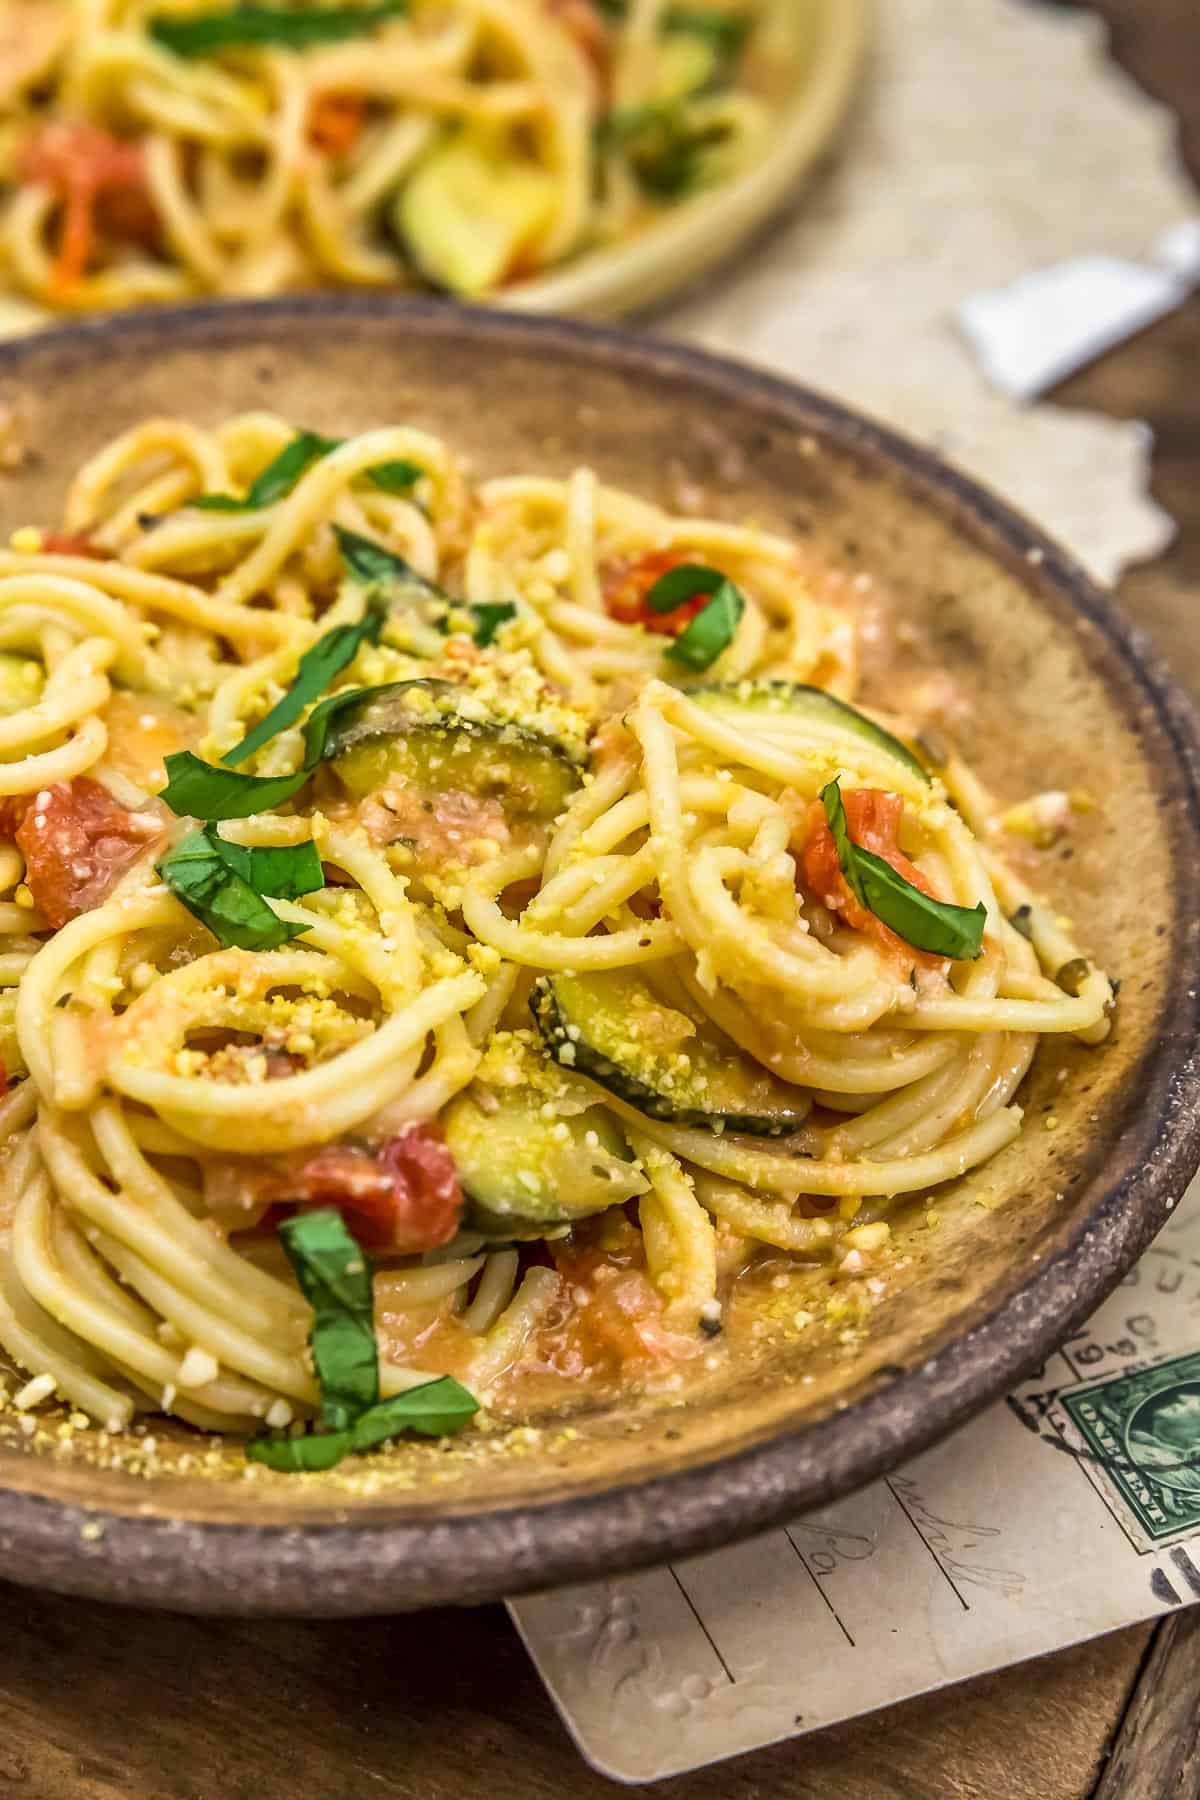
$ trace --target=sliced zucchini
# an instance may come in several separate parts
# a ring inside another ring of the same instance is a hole
[[[44,686],[44,674],[42,666],[36,659],[11,652],[0,652],[0,716],[8,716],[35,704],[40,697]]]
[[[794,717],[850,732],[889,754],[926,784],[931,778],[913,752],[897,738],[854,707],[823,690],[806,684],[769,681],[716,684],[692,690],[688,698],[733,726],[741,720],[749,728],[752,721],[744,715]]]
[[[499,798],[507,813],[548,823],[559,815],[580,782],[579,766],[562,744],[526,727],[490,718],[472,692],[445,681],[420,680],[394,684],[376,691],[358,707],[349,707],[339,716],[330,747],[332,766],[348,792],[358,800],[396,783],[426,792],[465,792],[482,799]]]
[[[806,1092],[786,1084],[738,1050],[715,1026],[667,1005],[635,973],[623,972],[545,976],[536,983],[530,1004],[548,1052],[563,1065],[591,1078],[649,1117],[684,1125],[733,1130],[763,1136],[784,1134],[798,1128],[811,1108]]]
[[[521,1043],[525,1034],[501,1033],[507,1047],[501,1060],[490,1046],[474,1086],[456,1097],[442,1115],[443,1132],[468,1202],[465,1226],[495,1238],[544,1237],[549,1229],[617,1206],[647,1190],[648,1183],[633,1167],[623,1134],[607,1109],[543,1055]]]
[[[508,149],[502,140],[462,132],[436,146],[420,163],[400,189],[393,204],[393,227],[419,270],[433,283],[456,294],[471,297],[483,296],[502,284],[551,222],[556,200],[555,181],[549,173]]]

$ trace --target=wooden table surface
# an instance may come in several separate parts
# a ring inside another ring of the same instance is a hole
[[[305,1624],[191,1620],[135,1614],[0,1587],[0,1788],[31,1800],[284,1800],[462,1800],[485,1793],[499,1800],[586,1800],[619,1791],[585,1768],[573,1750],[501,1609],[434,1612],[407,1619]],[[999,1800],[1200,1800],[1200,1613],[1200,1607],[1161,1626],[1132,1630],[1050,1659],[654,1789],[662,1800]],[[1149,420],[1157,433],[1155,491],[1181,525],[1170,556],[1129,575],[1121,598],[1200,695],[1200,298],[1062,388],[1062,401]],[[1200,177],[1200,0],[1093,0],[1113,25],[1115,54],[1146,87],[1180,112],[1187,160]]]

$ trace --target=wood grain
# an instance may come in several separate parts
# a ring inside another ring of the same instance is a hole
[[[602,1800],[620,1790],[585,1768],[562,1731],[506,1618],[498,1608],[359,1621],[258,1623],[141,1615],[0,1586],[0,1779],[26,1800],[396,1800],[562,1800]],[[809,1739],[653,1787],[658,1800],[914,1800],[960,1800],[1020,1794],[1022,1800],[1085,1800],[1144,1653],[1148,1633],[1135,1630],[1014,1673],[988,1678],[948,1696],[921,1701]]]
[[[1200,1795],[1200,1609],[1194,1609],[1163,1624],[1142,1674],[1094,1800],[1197,1800]]]

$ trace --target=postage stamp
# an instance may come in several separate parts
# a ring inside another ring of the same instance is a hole
[[[1057,1394],[1058,1405],[1109,1490],[1150,1548],[1200,1529],[1200,1352],[1166,1359],[1154,1365],[1113,1375]]]

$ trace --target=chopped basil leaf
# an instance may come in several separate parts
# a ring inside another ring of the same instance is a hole
[[[697,119],[689,117],[686,107],[678,102],[653,102],[614,111],[601,123],[601,138],[620,145],[644,193],[665,201],[679,200],[703,183],[707,173],[705,153],[728,139],[729,125],[721,119]]]
[[[157,865],[157,872],[180,900],[224,945],[253,950],[277,949],[299,935],[307,928],[281,920],[263,896],[294,899],[325,885],[319,856],[312,842],[294,846],[254,848],[227,843],[208,826],[191,833]]]
[[[216,493],[203,493],[187,501],[185,505],[198,510],[235,513],[250,510],[250,502],[231,494],[215,492]]]
[[[733,582],[723,579],[706,606],[664,652],[665,657],[698,672],[706,671],[732,642],[745,609],[745,599]]]
[[[275,777],[256,777],[205,762],[191,752],[174,752],[164,759],[168,782],[158,797],[179,816],[191,816],[210,821],[242,818],[283,805],[304,787],[325,755],[330,728],[337,715],[351,703],[357,704],[379,690],[374,688],[345,688],[315,706],[304,727],[304,761],[292,774]]]
[[[850,837],[848,823],[840,788],[840,781],[834,780],[821,791],[821,800],[833,840],[840,869],[851,891],[862,905],[865,901],[855,859],[855,847]]]
[[[258,475],[244,498],[219,493],[199,495],[186,504],[201,510],[229,512],[253,511],[272,505],[288,496],[302,476],[315,463],[342,446],[344,439],[327,437],[315,432],[300,431]],[[391,459],[367,468],[364,474],[382,491],[395,495],[407,493],[427,473],[421,465],[404,459]]]
[[[349,1452],[349,1431],[314,1433],[293,1437],[285,1435],[264,1435],[250,1440],[245,1447],[246,1458],[281,1473],[319,1472],[332,1468]]]
[[[347,1228],[341,1213],[331,1207],[297,1214],[279,1226],[279,1235],[302,1292],[314,1310],[309,1342],[321,1394],[320,1423],[331,1431],[344,1431],[379,1399],[378,1352],[375,1333],[372,1271],[369,1258]]]
[[[959,960],[974,960],[980,956],[987,914],[982,902],[972,909],[934,900],[906,880],[882,858],[852,842],[837,779],[823,788],[821,798],[843,876],[854,895],[864,906],[913,948],[938,956]]]
[[[478,647],[487,647],[493,642],[501,626],[517,616],[517,607],[511,602],[471,604],[470,611],[475,621],[474,641]]]
[[[208,835],[223,863],[262,896],[296,900],[325,886],[320,853],[312,841],[286,846],[244,846],[222,838],[210,830]]]
[[[290,688],[247,735],[221,759],[225,766],[234,767],[251,756],[280,731],[291,725],[305,709],[353,659],[364,642],[377,643],[385,620],[384,610],[369,596],[367,610],[359,621],[340,625],[325,633],[299,660],[296,676]]]
[[[300,1436],[261,1436],[247,1444],[246,1456],[278,1472],[314,1472],[331,1468],[347,1454],[365,1451],[408,1430],[430,1437],[447,1435],[463,1427],[479,1409],[479,1402],[452,1377],[441,1377],[380,1402],[361,1414],[349,1428]]]
[[[700,595],[715,595],[728,579],[723,573],[704,564],[685,563],[669,570],[656,581],[646,595],[646,603],[653,612],[666,614]]]
[[[302,431],[292,438],[284,448],[258,475],[243,499],[223,494],[200,495],[186,504],[205,510],[232,511],[252,511],[272,505],[287,496],[310,466],[338,447],[341,440],[327,438],[314,432]]]
[[[430,1437],[448,1435],[467,1423],[479,1411],[479,1403],[467,1389],[451,1377],[443,1377],[384,1400],[357,1419],[351,1428],[351,1449],[363,1451],[404,1430]]]
[[[335,525],[334,530],[341,553],[348,570],[359,582],[370,588],[379,587],[393,594],[399,586],[415,588],[425,596],[446,602],[448,598],[438,586],[423,576],[404,558],[373,539]]]
[[[243,3],[234,9],[151,19],[146,27],[149,35],[163,47],[182,57],[205,57],[231,47],[276,45],[295,50],[365,34],[404,12],[408,0],[376,0],[376,4],[336,9],[313,7],[289,9]]]
[[[375,1332],[372,1266],[337,1210],[327,1208],[298,1214],[280,1226],[280,1237],[300,1287],[314,1312],[309,1342],[321,1395],[319,1431],[299,1437],[260,1437],[247,1446],[247,1456],[281,1472],[317,1471],[332,1467],[346,1454],[364,1451],[406,1430],[437,1437],[458,1429],[478,1411],[478,1401],[454,1379],[444,1376],[380,1402],[378,1350]]]
[[[426,475],[426,470],[418,463],[399,458],[389,460],[369,467],[366,472],[370,480],[381,490],[392,495],[402,495],[407,493]]]

